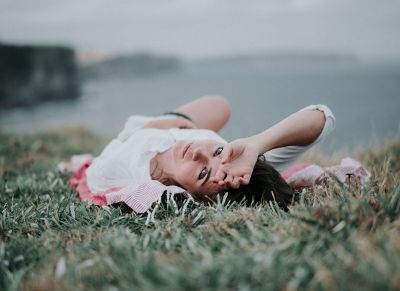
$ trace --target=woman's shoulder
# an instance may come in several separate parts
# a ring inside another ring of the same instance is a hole
[[[130,115],[125,123],[123,130],[118,134],[117,139],[121,141],[125,141],[133,134],[139,130],[143,129],[144,126],[148,123],[154,120],[158,120],[175,118],[175,116],[169,115],[154,116],[136,115]]]

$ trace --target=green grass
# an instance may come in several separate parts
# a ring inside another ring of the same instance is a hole
[[[222,201],[211,206],[166,203],[158,207],[151,222],[146,215],[136,215],[123,206],[101,208],[81,203],[67,184],[68,176],[59,174],[54,170],[56,163],[72,154],[86,152],[98,154],[108,140],[83,129],[76,128],[22,136],[0,133],[0,290],[158,290],[217,289],[224,290],[283,289],[288,290],[301,289],[328,290],[335,289],[400,290],[400,141],[394,141],[379,149],[358,151],[353,156],[367,165],[373,175],[370,183],[366,188],[347,187],[335,181],[301,193],[300,202],[291,208],[290,213],[286,213],[272,205],[257,205],[251,208],[236,204],[228,205]]]

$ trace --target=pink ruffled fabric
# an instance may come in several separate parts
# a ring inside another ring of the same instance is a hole
[[[282,173],[282,177],[286,180],[287,183],[296,188],[299,187],[310,187],[314,185],[327,175],[332,175],[336,176],[338,180],[348,185],[353,185],[358,183],[363,185],[369,181],[371,175],[360,162],[347,157],[341,160],[341,164],[325,168],[312,164],[297,164],[287,169]]]
[[[166,186],[155,180],[143,183],[138,186],[136,185],[129,185],[119,188],[111,188],[104,192],[91,193],[87,182],[86,171],[92,162],[92,156],[88,155],[76,155],[71,158],[70,162],[63,162],[58,165],[57,169],[64,172],[65,171],[73,172],[73,174],[68,181],[69,185],[76,190],[81,201],[85,201],[100,206],[110,205],[116,203],[123,202],[138,213],[143,213],[149,210],[153,204],[161,199],[162,194],[166,192],[172,195],[178,194],[183,194],[186,196],[191,196],[183,189],[176,186]]]
[[[298,172],[311,165],[312,164],[304,163],[299,163],[290,167],[281,174],[284,179],[286,180],[295,173]]]
[[[84,202],[86,201],[92,203],[96,205],[101,206],[107,205],[106,192],[91,193],[87,183],[86,170],[90,165],[92,161],[91,160],[84,163],[78,170],[74,172],[70,179],[68,181],[69,185],[76,190],[78,194],[80,199]],[[117,189],[110,189],[109,193],[113,190],[119,190]]]

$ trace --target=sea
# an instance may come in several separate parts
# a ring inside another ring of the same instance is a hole
[[[345,61],[331,62],[263,62],[204,63],[198,62],[186,63],[180,71],[144,76],[123,76],[89,80],[82,83],[81,98],[71,101],[51,102],[32,107],[7,110],[0,110],[0,130],[17,134],[73,126],[85,126],[101,134],[111,137],[122,129],[125,121],[130,115],[138,114],[154,116],[173,109],[184,103],[205,95],[223,95],[230,101],[232,112],[231,120],[220,133],[225,139],[230,140],[255,134],[271,126],[288,115],[310,104],[327,104],[336,116],[336,129],[320,147],[323,152],[330,153],[341,150],[351,151],[358,148],[375,147],[400,136],[400,62]]]

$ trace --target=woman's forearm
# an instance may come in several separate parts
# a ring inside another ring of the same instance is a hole
[[[177,108],[174,111],[185,114],[191,118],[198,128],[209,129],[217,132],[222,129],[229,119],[230,115],[230,106],[226,98],[222,96],[214,95],[207,95],[209,96],[204,96],[184,105]]]
[[[258,149],[258,153],[262,154],[270,150],[281,147],[294,145],[303,146],[310,144],[316,140],[324,127],[326,119],[324,113],[316,109],[314,110],[310,110],[300,111],[293,114],[264,131],[248,138],[248,142],[250,142]]]

